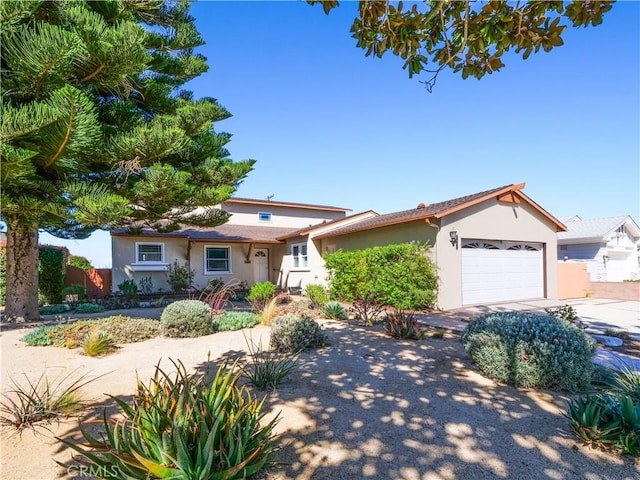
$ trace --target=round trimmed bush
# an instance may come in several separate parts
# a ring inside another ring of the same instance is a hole
[[[545,388],[557,390],[580,391],[589,386],[595,368],[591,361],[596,351],[596,341],[579,328],[553,316],[530,313],[508,312],[499,312],[476,318],[468,324],[462,338],[465,349],[482,373],[493,380],[518,387],[533,388]]]
[[[322,331],[322,327],[313,319],[303,316],[299,316],[288,314],[276,318],[272,323],[271,328],[271,348],[279,352],[297,352],[312,348],[316,348],[328,345],[328,339],[326,334]]]
[[[214,333],[213,318],[211,307],[207,303],[197,300],[181,300],[169,304],[164,310],[161,316],[161,330],[164,335],[171,337],[197,337]]]

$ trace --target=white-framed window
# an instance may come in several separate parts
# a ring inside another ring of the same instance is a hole
[[[137,264],[150,263],[159,264],[164,262],[164,243],[136,242],[135,249],[136,250],[135,257]]]
[[[269,212],[260,212],[258,213],[259,221],[262,222],[271,222],[272,218],[272,214]]]
[[[298,244],[292,244],[292,248],[291,250],[293,262],[293,269],[305,268],[309,268],[308,267],[307,243],[300,243]]]
[[[232,273],[231,256],[231,249],[227,246],[210,246],[204,245],[204,274],[228,274]]]

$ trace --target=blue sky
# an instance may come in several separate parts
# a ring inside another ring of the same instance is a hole
[[[617,2],[598,28],[570,28],[564,35],[565,45],[548,53],[541,52],[524,61],[515,54],[506,55],[504,70],[477,81],[443,71],[432,94],[427,92],[417,78],[409,79],[400,59],[391,56],[375,60],[356,47],[349,31],[358,3],[346,1],[326,16],[319,5],[311,7],[304,2],[196,2],[191,11],[207,44],[198,51],[208,58],[209,71],[187,85],[198,96],[215,96],[234,116],[216,125],[216,130],[234,134],[228,147],[234,160],[256,158],[256,165],[235,195],[260,199],[272,194],[274,200],[335,205],[361,211],[370,209],[383,213],[413,208],[420,202],[432,203],[508,184],[526,182],[525,193],[555,216],[576,215],[587,218],[629,214],[640,220],[640,2]],[[66,244],[72,253],[87,256],[97,267],[110,267],[110,239],[102,231],[83,241],[64,241],[41,233],[41,243]]]

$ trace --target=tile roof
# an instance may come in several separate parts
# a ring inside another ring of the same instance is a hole
[[[237,225],[228,223],[215,227],[186,227],[176,231],[168,233],[160,233],[150,229],[143,229],[142,235],[156,237],[160,236],[164,237],[187,238],[198,241],[208,241],[242,243],[282,243],[278,238],[299,229],[294,228]],[[111,234],[115,235],[131,235],[124,229],[118,229]]]
[[[382,215],[340,228],[331,231],[316,237],[318,239],[336,236],[402,223],[425,219],[429,217],[440,217],[464,207],[492,197],[506,191],[517,189],[522,186],[513,184],[445,201],[428,205],[421,208],[416,208]]]
[[[576,220],[575,217],[569,217],[565,224],[569,230],[558,233],[558,241],[564,243],[568,243],[572,240],[587,240],[585,239],[601,240],[628,220],[634,223],[630,216],[613,216],[609,217],[581,220],[583,219]],[[639,230],[636,224],[635,229]]]
[[[362,216],[366,214],[371,214],[378,215],[375,211],[371,210],[367,210],[367,211],[337,219],[323,222],[318,224],[310,225],[307,227],[299,229],[282,236],[277,239],[282,240],[289,238],[305,235],[319,228],[323,228],[338,223],[352,220],[357,217]]]

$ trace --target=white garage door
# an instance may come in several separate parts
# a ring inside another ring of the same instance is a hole
[[[463,240],[462,245],[462,278],[463,304],[466,305],[543,298],[544,290],[542,244],[477,240]]]

